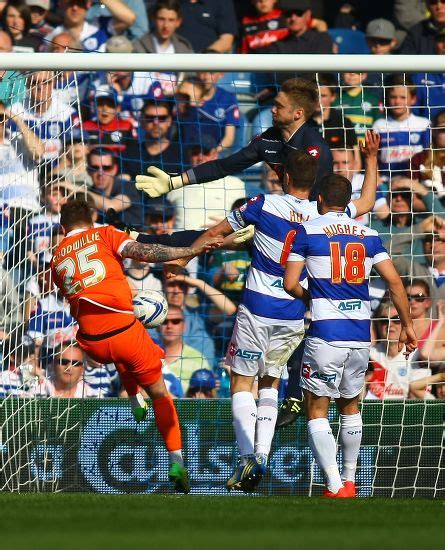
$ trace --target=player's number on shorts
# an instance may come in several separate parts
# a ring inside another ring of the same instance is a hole
[[[330,242],[331,270],[331,282],[334,284],[340,284],[344,280],[350,284],[362,284],[365,278],[365,265],[366,251],[363,243],[347,243],[345,247],[344,256],[344,266],[342,266],[342,260],[340,242]]]
[[[61,263],[56,266],[56,271],[61,277],[63,281],[63,285],[66,295],[70,296],[74,295],[84,288],[91,286],[100,282],[105,278],[106,271],[103,262],[97,259],[91,259],[90,256],[98,252],[98,245],[91,245],[78,251],[75,258],[66,258]],[[73,282],[76,272],[83,274],[89,272],[93,273],[83,278],[79,281]]]

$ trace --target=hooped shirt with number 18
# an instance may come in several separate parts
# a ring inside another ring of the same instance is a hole
[[[78,322],[82,332],[91,333],[91,320],[86,320],[85,310],[89,312],[90,308],[84,306],[86,302],[95,306],[98,312],[122,314],[122,319],[126,319],[126,315],[134,315],[133,310],[131,290],[125,276],[122,261],[121,253],[126,244],[133,241],[127,234],[111,226],[98,227],[100,228],[82,229],[77,229],[68,233],[54,252],[51,262],[51,269],[54,282],[70,304],[71,312]],[[94,334],[100,334],[106,332],[106,328],[101,325],[101,316],[97,314],[94,324]],[[129,316],[127,322],[132,322]]]
[[[284,266],[291,249],[293,239],[301,223],[319,217],[316,201],[301,199],[289,194],[281,195],[265,195],[261,194],[251,199],[238,210],[234,210],[227,219],[234,232],[251,224],[255,225],[255,234],[253,242],[253,257],[247,278],[241,303],[253,314],[269,320],[272,324],[275,321],[286,321],[288,325],[300,324],[305,314],[305,304],[300,300],[296,300],[286,293],[283,287]],[[356,208],[351,201],[346,210],[346,217],[356,218]],[[306,279],[306,274],[302,273],[302,280]]]
[[[369,277],[373,266],[390,258],[377,232],[350,218],[343,212],[330,212],[299,226],[288,261],[305,261],[308,280],[308,288],[311,298],[311,323],[306,336],[321,339],[336,347],[365,348],[370,347],[370,320],[371,312],[369,292]]]

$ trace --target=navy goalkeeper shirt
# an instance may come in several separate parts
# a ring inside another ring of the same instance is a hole
[[[284,170],[284,165],[289,151],[297,149],[306,151],[318,160],[318,167],[316,184],[326,175],[332,173],[332,155],[327,143],[317,131],[306,122],[294,133],[288,141],[284,140],[279,129],[272,127],[254,138],[247,146],[230,156],[205,163],[188,170],[187,173],[190,184],[202,183],[216,180],[231,174],[237,173],[259,162],[264,161],[275,171],[282,181]]]

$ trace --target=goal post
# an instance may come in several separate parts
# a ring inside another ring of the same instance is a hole
[[[233,153],[271,125],[272,96],[285,77],[297,75],[313,79],[318,87],[320,105],[313,122],[331,146],[335,170],[351,178],[355,198],[360,194],[363,172],[357,142],[373,126],[382,136],[378,195],[375,211],[361,220],[378,230],[409,290],[421,342],[416,358],[407,364],[394,351],[395,316],[379,278],[372,276],[370,303],[374,313],[373,347],[361,409],[364,417],[364,441],[358,469],[359,496],[444,497],[443,437],[445,312],[445,282],[445,259],[443,221],[445,217],[445,96],[441,83],[428,76],[444,73],[440,56],[289,55],[149,54],[11,54],[0,56],[0,153],[1,272],[0,321],[0,491],[36,491],[167,492],[167,457],[154,430],[152,414],[146,425],[134,423],[126,399],[118,399],[114,367],[85,362],[83,377],[64,393],[55,386],[54,359],[61,348],[74,344],[76,326],[65,303],[51,289],[47,271],[52,249],[61,237],[58,213],[64,200],[71,196],[86,197],[97,212],[105,212],[108,201],[100,200],[88,151],[102,149],[118,160],[121,189],[132,193],[135,173],[143,173],[149,158],[168,171],[178,172],[190,166],[190,154],[211,159],[216,148],[221,156]],[[192,371],[203,367],[213,371],[217,385],[208,396],[222,399],[178,399],[177,404],[184,430],[185,453],[197,494],[222,494],[236,457],[223,359],[233,325],[233,312],[228,305],[214,307],[212,297],[189,286],[188,319],[201,325],[188,342],[194,351],[189,368],[181,356],[177,379],[181,398],[188,388]],[[280,189],[276,175],[264,164],[256,164],[239,174],[174,193],[152,205],[141,195],[131,195],[135,210],[122,209],[123,220],[143,228],[148,213],[156,211],[158,225],[172,223],[173,230],[197,229],[225,216],[237,200]],[[319,495],[324,482],[309,450],[304,419],[299,419],[295,426],[275,437],[268,475],[260,494]],[[212,265],[192,264],[191,273],[238,305],[250,259],[247,255],[221,253]],[[206,115],[184,118],[180,102],[195,110],[203,103],[195,73],[219,73],[217,84],[231,96]],[[98,99],[113,86],[106,73],[132,72],[131,93],[114,89],[117,126],[102,131],[97,125]],[[166,137],[173,145],[169,159],[162,147],[159,154],[146,152],[147,124],[172,124],[168,134],[150,138],[152,144]],[[406,90],[406,103],[416,116],[403,126],[393,115],[398,107],[391,91],[396,87]],[[130,277],[132,284],[162,284],[156,267],[152,273]],[[224,120],[235,129],[229,146],[218,146],[227,136],[222,129]],[[333,407],[329,416],[337,433],[338,419]],[[349,81],[345,73],[372,76]],[[156,110],[163,100],[169,105],[165,114]],[[348,312],[359,306],[346,302],[341,306]],[[184,80],[192,86],[176,93]],[[403,75],[394,83],[389,77],[394,74]],[[326,109],[337,116],[326,119]],[[147,105],[156,105],[153,112],[145,110]]]

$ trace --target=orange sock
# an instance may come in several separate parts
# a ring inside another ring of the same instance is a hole
[[[162,437],[168,451],[176,451],[182,448],[180,427],[176,409],[172,399],[169,395],[168,395],[152,401],[155,419],[157,427]]]

